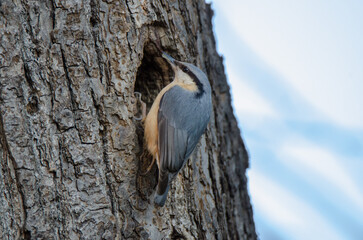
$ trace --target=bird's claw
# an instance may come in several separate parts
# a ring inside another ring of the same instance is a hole
[[[152,168],[155,162],[155,158],[153,156],[153,159],[151,163],[147,168],[146,171],[140,174],[142,176],[144,176],[148,174]]]
[[[146,118],[146,104],[142,101],[141,96],[143,95],[139,92],[134,92],[134,94],[137,100],[136,107],[136,114],[140,112],[140,107],[141,109],[141,116],[139,117],[134,116],[134,119],[138,121],[141,121]]]

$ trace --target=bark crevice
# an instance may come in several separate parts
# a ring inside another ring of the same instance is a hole
[[[5,162],[9,158],[11,162],[11,165],[3,164],[3,168],[7,169],[8,174],[8,179],[12,181],[11,170],[9,168],[13,167],[14,174],[15,180],[14,178],[14,183],[16,187],[16,193],[11,190],[8,192],[12,195],[11,196],[19,194],[21,203],[22,209],[18,209],[14,211],[19,211],[23,216],[21,220],[22,221],[22,225],[20,229],[21,231],[21,237],[22,235],[25,239],[29,239],[32,237],[31,236],[30,232],[26,229],[27,209],[25,203],[25,196],[24,191],[19,179],[18,172],[18,167],[16,161],[13,156],[10,149],[7,139],[6,134],[4,127],[3,115],[0,111],[0,137],[1,145],[3,152],[2,160]],[[9,184],[13,184],[10,181]],[[11,187],[10,185],[8,189]]]
[[[60,1],[23,1],[1,0],[0,9],[0,79],[0,161],[0,190],[5,191],[0,197],[0,204],[5,205],[0,210],[0,239],[125,239],[129,238],[156,239],[170,238],[189,239],[256,239],[252,211],[247,190],[246,169],[248,165],[248,156],[240,136],[230,103],[230,96],[224,73],[223,60],[217,53],[211,24],[212,10],[203,0],[153,1],[102,1],[98,0],[78,1],[74,0]],[[154,205],[153,196],[157,179],[157,168],[155,164],[148,174],[141,176],[151,162],[151,157],[147,152],[143,137],[143,124],[134,118],[138,91],[149,110],[155,98],[161,89],[171,82],[173,75],[168,64],[160,55],[158,47],[176,59],[193,63],[206,72],[212,86],[213,112],[209,126],[188,163],[172,184],[165,207],[161,208]]]

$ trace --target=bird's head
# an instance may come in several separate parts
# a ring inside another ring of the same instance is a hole
[[[189,85],[195,85],[195,90],[199,90],[199,92],[210,91],[210,86],[209,81],[207,77],[202,70],[192,64],[184,62],[178,61],[173,58],[169,55],[164,52],[163,51],[162,55],[164,59],[166,59],[171,66],[174,72],[175,76],[174,81],[184,84]]]

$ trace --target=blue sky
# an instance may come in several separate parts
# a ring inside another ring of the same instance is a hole
[[[276,0],[212,0],[212,7],[215,12],[214,25],[219,53],[223,55],[227,75],[231,88],[234,108],[250,157],[250,168],[247,173],[249,180],[249,191],[251,196],[258,235],[262,240],[295,239],[345,239],[349,240],[363,239],[363,13],[363,1],[313,0],[298,1]]]

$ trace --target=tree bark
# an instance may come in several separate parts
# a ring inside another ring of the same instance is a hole
[[[233,112],[229,90],[224,73],[223,60],[217,53],[211,24],[212,10],[204,1],[180,0],[130,0],[126,1],[104,0],[52,0],[42,1],[0,0],[0,173],[0,239],[229,239],[256,239],[252,210],[247,190],[245,172],[248,165],[248,157]],[[161,208],[154,205],[153,200],[157,178],[157,166],[153,167],[148,174],[142,175],[152,158],[145,153],[142,123],[135,119],[139,104],[133,92],[142,92],[142,100],[149,109],[158,92],[171,81],[171,74],[167,64],[158,56],[157,44],[176,59],[193,63],[206,72],[212,85],[213,113],[207,130],[185,167],[172,184],[165,207]]]

